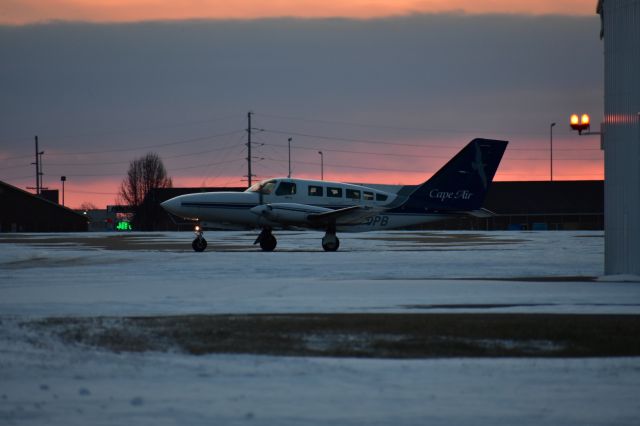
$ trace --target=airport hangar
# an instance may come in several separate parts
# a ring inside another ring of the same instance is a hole
[[[418,229],[463,230],[602,230],[604,223],[604,183],[600,180],[588,181],[539,181],[493,182],[488,192],[484,207],[495,214],[489,218],[478,218],[466,216],[423,225]],[[147,195],[140,210],[138,230],[161,231],[192,230],[195,224],[168,214],[161,208],[160,203],[177,196],[190,193],[214,191],[244,191],[246,187],[226,188],[199,188],[155,188]]]
[[[600,36],[604,43],[604,122],[599,130],[602,135],[605,169],[605,275],[625,274],[640,275],[640,221],[638,215],[640,206],[640,0],[598,0],[597,11],[601,18],[602,24]]]
[[[87,231],[88,227],[87,217],[61,205],[54,201],[47,199],[42,196],[38,196],[8,184],[0,180],[0,232],[78,232]]]

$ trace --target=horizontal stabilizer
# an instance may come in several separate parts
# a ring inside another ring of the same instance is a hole
[[[479,209],[466,212],[469,215],[478,218],[488,218],[496,215],[495,214],[495,213],[487,209],[483,208]]]

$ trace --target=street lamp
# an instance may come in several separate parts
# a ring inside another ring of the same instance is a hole
[[[581,135],[583,130],[590,130],[590,118],[588,114],[582,114],[580,117],[576,114],[572,114],[570,118],[570,125],[573,130],[577,130]]]
[[[550,124],[550,181],[553,181],[553,127],[557,124],[554,122]]]
[[[323,178],[323,153],[322,151],[318,151],[319,156],[320,154],[321,160],[321,180],[325,180]]]
[[[65,186],[66,176],[61,176],[62,188],[62,205],[65,206]]]

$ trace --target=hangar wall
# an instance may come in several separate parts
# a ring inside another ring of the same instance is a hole
[[[87,231],[87,218],[67,208],[0,181],[0,232],[78,232]]]
[[[640,61],[640,0],[599,0],[598,11],[602,18],[602,32],[604,43],[604,68],[605,79],[603,140],[605,157],[605,274],[629,274],[640,275]]]

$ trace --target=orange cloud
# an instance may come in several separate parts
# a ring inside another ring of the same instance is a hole
[[[319,0],[239,0],[232,1],[210,0],[184,0],[179,2],[166,0],[4,0],[0,6],[0,23],[18,25],[36,22],[56,20],[88,21],[93,22],[127,22],[151,20],[210,19],[250,19],[276,17],[320,18],[327,17],[342,17],[362,19],[417,13],[445,13],[449,12],[475,14],[499,13],[516,14],[542,14],[595,15],[596,0],[569,0],[561,2],[554,0],[541,0],[533,2],[516,2],[509,0],[480,1],[474,0],[345,0],[341,1]]]

